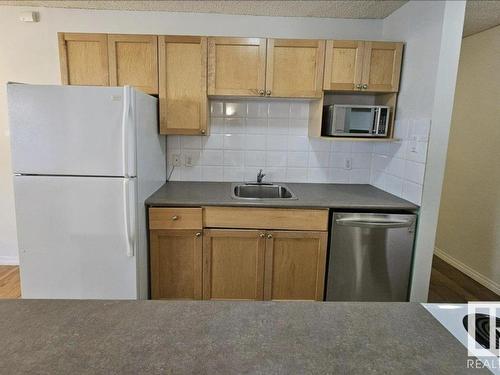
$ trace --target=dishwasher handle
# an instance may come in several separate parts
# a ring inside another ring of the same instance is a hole
[[[371,219],[367,219],[343,218],[341,219],[336,219],[336,224],[340,225],[353,227],[374,228],[398,228],[411,227],[415,221],[411,220],[389,220]]]

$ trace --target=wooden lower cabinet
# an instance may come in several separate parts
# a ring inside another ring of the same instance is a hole
[[[326,267],[327,232],[297,231],[274,231],[242,230],[212,230],[204,230],[203,267],[203,299],[275,300],[323,300],[325,271]]]
[[[262,300],[263,296],[265,239],[264,231],[253,230],[209,229],[204,231],[203,262],[203,299],[210,300],[226,299],[249,300]]]
[[[305,231],[268,231],[266,237],[265,277],[264,288],[264,300],[323,300],[325,276],[327,243],[328,234],[324,231],[319,232]]]
[[[201,229],[211,216],[206,216],[202,222],[202,208],[152,207],[149,211],[151,279],[151,298],[156,299],[250,300],[323,300],[325,276],[328,231],[324,230],[278,230],[231,228]],[[317,219],[317,225],[322,228],[326,226],[328,217],[324,216],[323,220]],[[291,225],[298,213],[290,211]],[[309,228],[310,224],[303,222],[303,228]],[[282,215],[286,214],[285,210],[278,210]],[[214,216],[212,222],[217,223]],[[267,211],[261,211],[265,215]]]
[[[150,230],[150,251],[151,273],[151,299],[202,299],[202,236],[201,231],[195,230]]]

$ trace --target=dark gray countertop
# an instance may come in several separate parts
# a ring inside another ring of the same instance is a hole
[[[147,301],[102,301],[12,300],[0,302],[0,340],[2,373],[9,374],[234,374],[246,373],[255,374],[450,374],[490,373],[486,370],[466,369],[467,350],[419,304],[403,303],[342,303],[290,302],[185,302]]]
[[[206,206],[210,205],[225,206],[285,207],[314,208],[356,209],[379,210],[417,210],[419,207],[410,202],[383,191],[373,186],[365,184],[345,184],[285,183],[295,194],[298,200],[253,200],[235,199],[231,198],[231,183],[227,182],[168,182],[146,200],[146,204],[153,206]]]

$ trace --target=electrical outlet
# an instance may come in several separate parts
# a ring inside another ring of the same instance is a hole
[[[193,165],[192,156],[190,155],[185,155],[184,165],[187,167],[192,167]]]
[[[171,154],[172,158],[172,165],[175,167],[180,167],[181,165],[181,158],[180,154]]]
[[[349,170],[353,169],[352,168],[352,159],[350,157],[346,157],[344,161],[344,169]]]

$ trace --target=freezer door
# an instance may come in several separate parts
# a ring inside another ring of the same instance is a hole
[[[137,250],[136,193],[136,179],[95,177],[15,176],[14,181],[17,225],[20,259],[21,282],[22,298],[112,299],[137,299],[137,279],[136,254]]]
[[[132,96],[134,92],[131,88],[105,87],[7,84],[13,172],[20,174],[64,175],[113,176],[135,176],[135,131]]]

